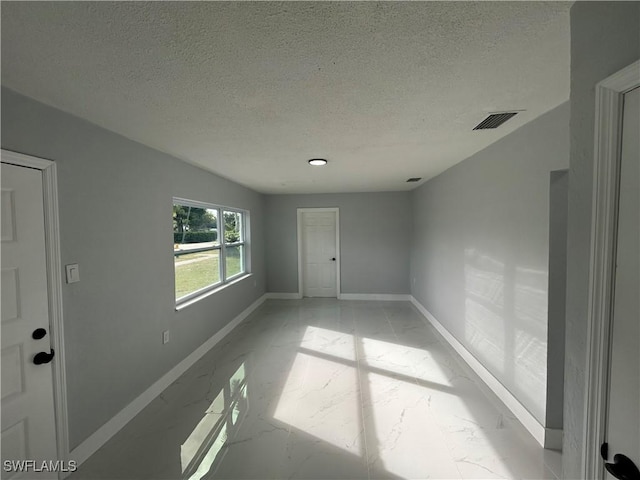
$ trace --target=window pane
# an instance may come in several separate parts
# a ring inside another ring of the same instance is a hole
[[[175,255],[175,284],[176,300],[198,290],[220,282],[219,250],[210,250],[198,252]]]
[[[225,242],[228,243],[242,242],[244,240],[243,237],[242,225],[243,219],[243,214],[238,212],[232,212],[224,211],[225,235]]]
[[[227,278],[231,277],[245,271],[244,270],[244,260],[243,262],[244,245],[237,245],[239,246],[226,247],[226,274]]]
[[[174,204],[173,209],[173,222],[174,250],[187,250],[197,248],[210,247],[215,245],[219,245],[218,230],[218,224],[217,217],[219,212],[215,209],[210,209],[193,207],[184,205]]]

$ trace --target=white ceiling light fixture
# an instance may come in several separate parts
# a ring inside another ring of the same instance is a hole
[[[323,166],[327,164],[329,162],[325,159],[319,158],[309,159],[308,163],[313,166]]]

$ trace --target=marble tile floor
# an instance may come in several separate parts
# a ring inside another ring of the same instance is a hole
[[[561,454],[542,449],[506,409],[457,358],[455,353],[409,302],[370,302],[329,299],[305,299],[301,300],[269,300],[158,397],[77,470],[69,479],[398,479],[557,478]]]

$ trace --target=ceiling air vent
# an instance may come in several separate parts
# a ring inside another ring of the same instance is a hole
[[[411,177],[413,178],[409,178],[406,182],[408,183],[417,182],[421,180],[421,177]]]
[[[505,112],[499,113],[491,114],[476,126],[472,130],[489,129],[494,129],[498,127],[517,114],[519,112]]]

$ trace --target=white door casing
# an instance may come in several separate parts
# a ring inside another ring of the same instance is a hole
[[[624,95],[621,156],[615,279],[614,278],[610,378],[606,440],[608,444],[609,462],[612,462],[615,454],[620,453],[630,458],[636,465],[640,467],[640,263],[640,86]],[[615,478],[607,472],[607,478]]]
[[[50,353],[52,347],[50,331],[43,197],[42,173],[38,170],[2,163],[2,172],[2,391],[2,452],[3,468],[5,460],[34,460],[38,462],[58,459],[56,436],[52,370],[51,362],[35,366],[33,359],[38,352]],[[32,338],[32,333],[38,328],[46,329],[46,336],[40,340]],[[21,478],[8,472],[3,469],[3,478]],[[37,478],[58,478],[54,472],[48,475],[42,474]]]
[[[312,297],[335,297],[339,296],[339,290],[338,213],[337,209],[298,209],[299,253],[299,291],[301,296]]]
[[[595,89],[595,117],[592,228],[590,244],[589,279],[589,292],[587,318],[587,363],[584,376],[585,386],[585,404],[583,426],[581,478],[605,478],[604,460],[600,456],[600,447],[607,439],[608,406],[610,397],[610,382],[611,354],[619,347],[613,343],[613,328],[614,292],[619,200],[626,201],[620,197],[622,134],[623,130],[623,103],[625,94],[640,86],[640,60],[632,64],[598,83]],[[628,451],[616,451],[611,447],[606,462],[612,462],[615,453],[630,455]]]

